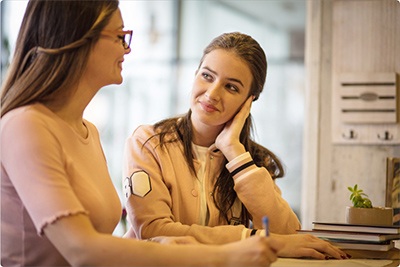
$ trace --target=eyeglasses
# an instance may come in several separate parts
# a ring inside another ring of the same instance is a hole
[[[106,37],[114,38],[116,37],[121,40],[121,43],[125,50],[130,48],[130,46],[132,38],[132,30],[122,31],[116,30],[118,31],[113,31],[103,30],[100,34]],[[114,35],[117,34],[117,36]]]

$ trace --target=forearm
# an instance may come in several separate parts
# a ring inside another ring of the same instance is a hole
[[[141,241],[134,239],[126,239],[113,236],[109,234],[98,233],[93,227],[88,217],[80,214],[61,218],[52,224],[48,225],[44,228],[45,235],[53,244],[70,264],[74,266],[219,266],[218,248],[202,245],[162,245],[157,243]]]
[[[288,234],[295,233],[300,227],[300,223],[296,215],[293,211],[290,206],[275,189],[274,181],[269,181],[269,183],[255,183],[252,185],[250,181],[244,186],[248,188],[242,188],[238,194],[239,197],[253,217],[253,223],[255,228],[260,229],[262,228],[262,216],[269,216],[270,226],[270,231],[275,233]]]
[[[269,217],[269,221],[270,231],[273,232],[283,234],[289,234],[296,233],[296,230],[300,229],[300,222],[288,203],[274,190],[274,185],[263,186],[262,184],[255,186],[251,186],[251,184],[247,184],[248,188],[237,194],[252,216],[253,224],[254,228],[258,229],[262,229],[262,217],[267,216]]]
[[[227,167],[230,172],[234,174],[233,177],[235,184],[234,188],[239,198],[251,214],[253,218],[254,227],[257,228],[262,227],[261,218],[266,215],[270,217],[271,225],[271,231],[274,231],[278,233],[295,233],[295,230],[300,228],[300,224],[298,219],[287,202],[282,197],[279,190],[270,175],[266,169],[255,166],[249,153],[245,153],[235,159],[227,164]],[[240,172],[236,172],[239,168]]]
[[[148,242],[131,239],[123,239],[107,235],[100,235],[92,241],[93,248],[89,250],[100,252],[94,257],[90,257],[83,265],[90,266],[219,266],[221,258],[217,257],[216,248],[210,246],[200,245],[177,245],[173,244],[165,245],[153,242]]]
[[[136,216],[132,214],[131,218],[133,222],[133,227],[134,231],[141,231],[139,232],[135,232],[134,236],[138,236],[139,238],[146,239],[157,236],[192,236],[201,243],[206,244],[223,244],[240,240],[242,233],[243,225],[226,225],[212,226],[214,227],[199,225],[194,223],[189,225],[181,222],[175,222],[166,217],[162,218],[155,216],[146,216],[145,220],[141,224],[142,218],[140,215]]]

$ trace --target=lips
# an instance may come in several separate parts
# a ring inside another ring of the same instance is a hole
[[[207,112],[211,112],[218,111],[218,110],[215,106],[205,102],[199,101],[199,103],[202,109]]]
[[[121,69],[122,71],[122,63],[125,61],[123,60],[122,60],[118,62],[118,65]]]

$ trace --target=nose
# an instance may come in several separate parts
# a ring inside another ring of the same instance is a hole
[[[205,93],[205,95],[208,100],[216,102],[220,100],[220,91],[221,87],[219,83],[211,83],[209,87]]]
[[[131,51],[132,50],[130,46],[127,50],[126,48],[124,52],[126,54],[129,54]]]

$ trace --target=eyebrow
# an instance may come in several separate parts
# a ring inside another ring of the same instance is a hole
[[[119,26],[114,29],[118,31],[119,30],[123,30],[124,29],[124,25],[123,24]]]
[[[242,84],[241,80],[234,78],[228,78],[228,80],[239,83],[242,87],[244,87],[243,82]],[[216,75],[217,75],[217,73],[208,67],[206,66],[204,66],[203,69],[205,69],[211,72]]]

